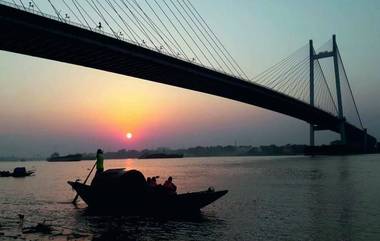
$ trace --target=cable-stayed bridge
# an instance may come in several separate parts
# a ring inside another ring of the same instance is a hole
[[[314,132],[320,130],[330,130],[340,134],[340,143],[365,150],[371,150],[376,145],[376,139],[368,134],[362,123],[341,57],[335,37],[318,49],[314,49],[312,41],[256,77],[249,78],[198,11],[189,0],[172,0],[168,1],[146,0],[83,0],[63,0],[33,1],[19,0],[6,1],[0,0],[0,49],[7,51],[59,61],[116,73],[220,96],[261,107],[303,120],[310,124],[310,145],[314,145]],[[348,108],[344,108],[349,101],[352,105],[353,115],[348,115]]]

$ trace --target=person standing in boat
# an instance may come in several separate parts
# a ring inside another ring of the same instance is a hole
[[[96,166],[97,172],[95,173],[99,174],[97,173],[102,173],[104,170],[104,160],[103,151],[100,149],[97,150],[96,159]]]

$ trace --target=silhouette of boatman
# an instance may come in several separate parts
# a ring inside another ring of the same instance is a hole
[[[100,149],[97,150],[96,159],[96,170],[97,168],[96,174],[102,173],[104,170],[104,160],[103,151]]]

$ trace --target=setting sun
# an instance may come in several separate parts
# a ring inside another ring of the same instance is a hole
[[[132,139],[133,136],[131,132],[128,132],[126,135],[127,140],[128,139]]]

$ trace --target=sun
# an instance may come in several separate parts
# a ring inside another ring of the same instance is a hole
[[[127,132],[129,133],[126,133],[126,138],[130,140],[131,138],[132,140],[133,134],[131,132]]]

